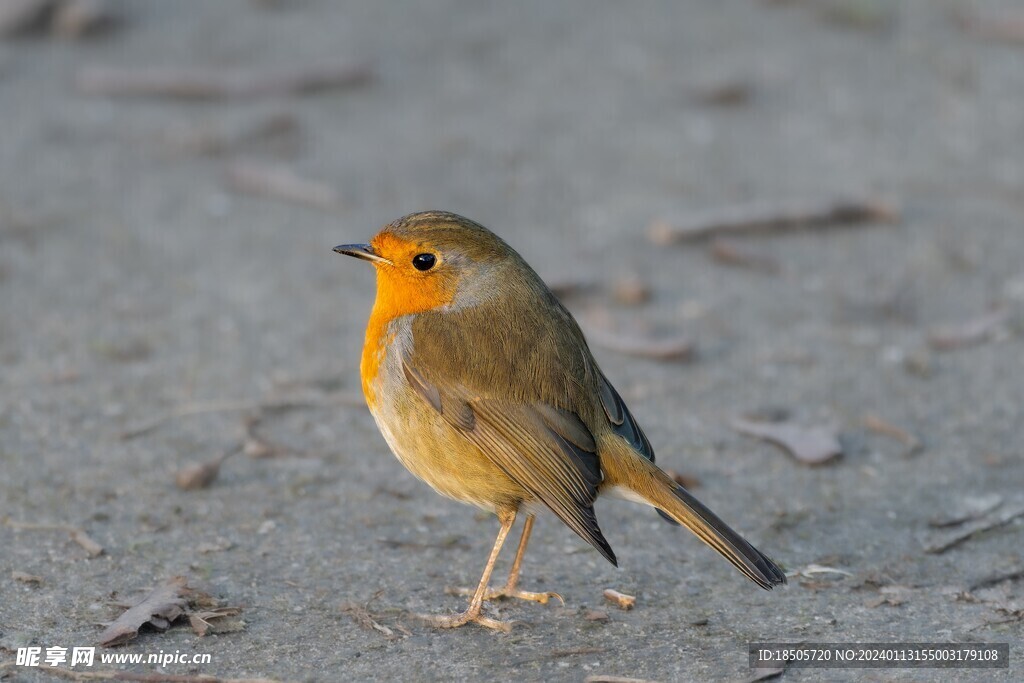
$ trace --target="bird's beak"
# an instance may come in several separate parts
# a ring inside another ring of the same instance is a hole
[[[367,244],[347,244],[334,247],[333,251],[342,254],[369,261],[374,264],[379,263],[385,263],[393,265],[391,261],[377,254],[371,245]]]

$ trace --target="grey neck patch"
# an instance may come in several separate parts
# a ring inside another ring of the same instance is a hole
[[[497,296],[502,289],[500,277],[501,269],[493,265],[480,263],[464,268],[462,281],[473,281],[473,288],[459,287],[450,303],[439,309],[452,312],[475,307]]]

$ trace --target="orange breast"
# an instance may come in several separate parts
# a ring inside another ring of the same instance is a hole
[[[401,251],[397,245],[388,242],[394,238],[384,232],[374,239],[374,246],[378,251],[394,257],[395,265],[377,264],[377,291],[374,306],[368,323],[361,362],[362,387],[367,401],[372,409],[376,404],[374,385],[388,347],[394,339],[394,333],[389,331],[389,323],[399,317],[435,309],[450,304],[455,296],[456,286],[455,276],[450,273],[420,273],[407,264],[418,250],[415,245],[405,245],[405,253],[394,254]]]
[[[379,374],[381,364],[384,360],[388,346],[394,338],[394,333],[388,331],[388,324],[392,318],[380,314],[376,305],[375,306],[367,327],[360,367],[361,380],[363,392],[369,406],[373,410],[377,405],[377,398],[374,387],[377,378]]]

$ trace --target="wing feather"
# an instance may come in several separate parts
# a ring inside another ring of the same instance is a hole
[[[542,502],[568,526],[614,564],[618,564],[613,551],[599,528],[593,508],[598,486],[603,478],[594,437],[577,414],[539,401],[533,404],[516,403],[507,399],[475,396],[463,387],[443,385],[429,381],[414,365],[410,358],[403,358],[402,366],[406,380],[425,401],[508,476]]]
[[[641,455],[651,462],[655,462],[655,455],[652,447],[648,439],[632,415],[619,394],[607,379],[598,371],[599,386],[601,401],[605,414],[613,429],[618,435],[623,437]]]

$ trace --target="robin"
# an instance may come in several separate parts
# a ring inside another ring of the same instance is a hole
[[[368,244],[339,245],[333,251],[371,262],[377,271],[376,299],[368,323],[360,367],[363,391],[369,408],[390,449],[410,472],[446,497],[495,513],[501,527],[468,608],[459,615],[427,617],[435,626],[453,628],[472,622],[494,629],[509,630],[509,625],[482,615],[482,602],[508,596],[545,604],[558,594],[523,591],[518,586],[520,569],[536,512],[546,507],[615,566],[618,560],[595,519],[594,501],[602,493],[653,506],[665,519],[684,526],[765,590],[787,581],[782,570],[655,465],[652,446],[618,393],[599,368],[576,321],[517,252],[485,227],[451,212],[424,212],[409,215],[384,227]],[[519,513],[526,515],[521,538],[505,587],[489,591],[491,573],[506,537]]]

